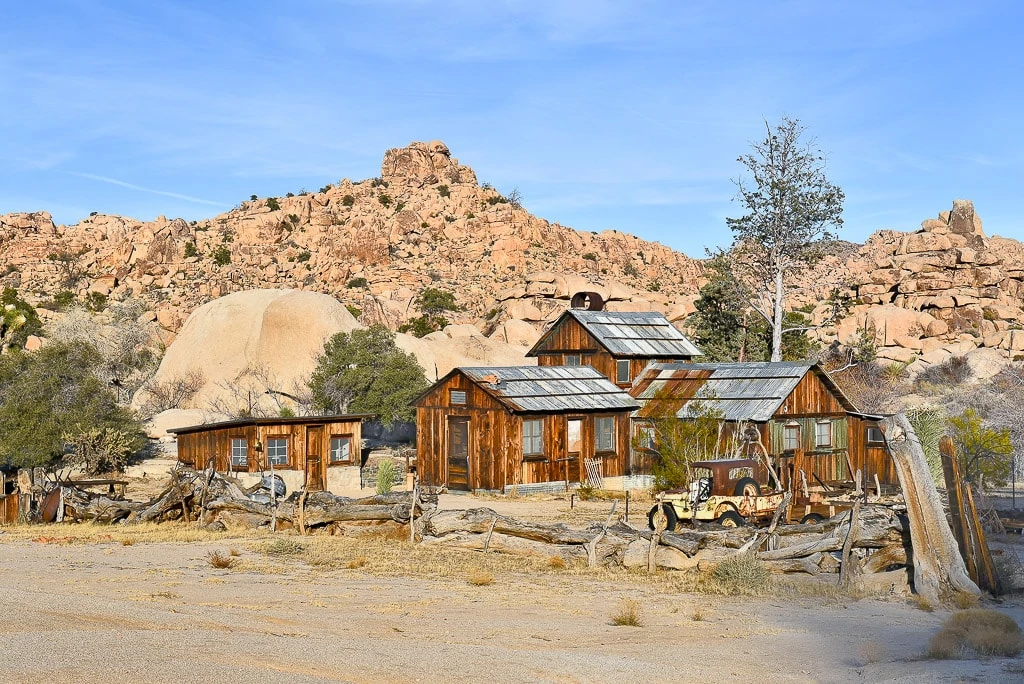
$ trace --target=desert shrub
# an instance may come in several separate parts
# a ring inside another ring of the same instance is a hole
[[[19,297],[18,292],[14,288],[6,287],[0,295],[0,350],[9,347],[23,347],[29,335],[39,335],[42,330],[42,325],[34,307]]]
[[[253,194],[249,196],[251,201],[256,201],[258,198],[259,197],[255,194]]]
[[[766,593],[771,588],[771,574],[764,562],[759,559],[752,553],[743,553],[730,556],[717,564],[711,574],[711,579],[721,592],[730,595],[757,595]]]
[[[379,495],[382,495],[390,493],[394,485],[396,470],[394,461],[390,459],[382,459],[378,465],[376,490]]]
[[[271,197],[266,200],[266,206],[272,211],[277,211],[281,208],[279,203],[276,198]]]
[[[384,193],[380,193],[377,198],[380,204],[386,208],[390,206],[393,200],[388,194]]]
[[[494,576],[489,572],[485,570],[477,568],[473,568],[467,575],[467,582],[474,586],[487,586],[493,584],[495,580]]]
[[[348,207],[352,207],[355,202],[355,198],[351,194],[347,194],[343,196],[342,201],[343,206]]]
[[[639,437],[634,445],[635,449],[652,452],[654,459],[652,470],[654,478],[654,488],[658,491],[686,487],[690,484],[691,462],[716,458],[722,414],[704,401],[691,401],[688,406],[689,419],[679,420],[676,415],[676,405],[667,390],[657,394],[649,403],[650,411],[647,423],[641,427],[646,437]]]
[[[396,213],[400,212],[407,206],[405,202],[400,202],[395,206],[395,211]]]
[[[930,639],[927,653],[929,657],[939,659],[961,659],[990,656],[1015,657],[1024,650],[1024,637],[1021,629],[1011,617],[1003,613],[988,609],[973,608],[954,613],[943,625],[940,631]]]
[[[956,446],[956,452],[965,479],[972,482],[977,482],[983,477],[986,485],[1002,486],[1010,479],[1014,451],[1009,428],[999,429],[987,426],[979,413],[972,408],[967,408],[959,415],[949,419],[951,435]]]
[[[186,258],[190,258],[198,256],[198,251],[195,242],[186,242],[184,250],[184,254]]]
[[[229,554],[218,550],[216,550],[209,553],[207,557],[210,566],[217,569],[230,569],[236,564],[237,559]]]
[[[358,288],[367,289],[368,287],[368,280],[364,277],[358,277],[349,280],[346,286],[350,289],[354,289]]]
[[[358,319],[363,313],[362,309],[356,306],[348,304],[350,305],[346,305],[346,308],[353,317]]]
[[[415,317],[398,327],[398,332],[407,333],[419,338],[436,331],[442,329],[448,325],[448,320],[442,316],[435,316],[423,315],[425,316]]]
[[[906,413],[907,418],[913,428],[923,450],[933,481],[938,485],[944,485],[941,457],[939,450],[939,441],[945,434],[947,420],[945,412],[941,407],[931,406],[920,406],[909,409]]]
[[[639,271],[632,263],[628,263],[623,269],[623,274],[627,276],[639,276]]]
[[[152,381],[143,388],[145,398],[141,406],[142,415],[152,416],[169,409],[182,408],[184,403],[193,397],[202,387],[205,383],[205,377],[200,370],[191,370],[187,374],[170,377],[164,380]]]
[[[213,250],[212,254],[211,254],[215,264],[219,266],[223,266],[229,264],[231,261],[231,254],[230,250],[227,246],[223,244]]]
[[[296,413],[291,407],[287,406],[281,406],[278,411],[278,416],[281,418],[292,418],[296,417]]]
[[[567,565],[564,559],[560,556],[555,555],[550,557],[547,564],[550,569],[555,570],[563,570],[567,568]]]
[[[972,373],[966,357],[960,356],[952,356],[944,362],[932,365],[919,373],[915,379],[914,386],[916,391],[928,393],[939,393],[944,389],[964,383],[971,378]]]
[[[300,263],[308,262],[311,257],[311,253],[307,250],[302,250],[296,257],[296,261]]]
[[[596,252],[587,252],[582,255],[582,259],[596,262],[598,259]]]
[[[430,227],[429,223],[425,221],[421,221],[420,225],[421,229],[426,229]]]
[[[642,613],[639,603],[635,600],[631,599],[623,599],[617,607],[610,617],[612,625],[619,626],[624,626],[639,627],[643,626]]]
[[[447,185],[442,184],[438,186],[438,190],[439,194],[442,198],[448,198],[450,195],[450,191]]]
[[[108,296],[100,292],[89,292],[85,301],[86,307],[89,311],[96,312],[101,312],[106,307]]]
[[[286,538],[279,538],[270,542],[263,550],[266,555],[275,556],[294,556],[302,554],[306,551],[306,546],[294,539]]]

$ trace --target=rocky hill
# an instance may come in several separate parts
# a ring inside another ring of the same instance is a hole
[[[151,223],[113,215],[93,215],[72,226],[55,225],[47,212],[0,215],[0,285],[14,287],[35,304],[69,288],[80,300],[93,292],[114,299],[143,300],[163,342],[169,345],[192,310],[228,293],[257,289],[291,289],[330,294],[348,307],[363,325],[381,322],[394,329],[416,315],[415,296],[429,286],[452,292],[463,310],[448,316],[453,324],[471,324],[494,340],[521,346],[533,344],[542,323],[556,317],[579,290],[598,291],[613,310],[661,310],[676,322],[689,313],[702,280],[702,263],[666,247],[615,231],[584,233],[534,216],[520,206],[513,192],[506,198],[457,161],[442,142],[434,141],[386,151],[379,178],[360,181],[343,180],[314,192],[248,200],[226,213],[201,221],[159,218]],[[1024,245],[1006,238],[987,237],[971,202],[961,200],[913,232],[878,231],[863,245],[846,245],[802,275],[803,288],[792,291],[792,306],[807,309],[821,327],[812,333],[824,342],[851,343],[863,335],[874,338],[881,358],[910,364],[912,372],[955,355],[982,353],[1005,360],[1024,354]],[[476,334],[465,325],[454,327],[447,338]],[[836,302],[844,306],[840,321],[826,321]]]
[[[70,287],[82,299],[91,291],[117,299],[133,297],[148,303],[168,343],[193,309],[230,292],[259,288],[285,288],[329,293],[351,308],[363,324],[382,322],[393,328],[419,313],[411,302],[426,286],[452,291],[463,311],[450,317],[455,323],[474,323],[488,333],[523,335],[524,326],[502,326],[509,319],[539,322],[566,307],[569,295],[581,289],[597,290],[611,300],[610,307],[637,310],[656,308],[682,316],[697,287],[701,264],[664,246],[611,230],[596,234],[577,231],[536,217],[477,178],[473,170],[457,161],[442,142],[434,141],[386,151],[380,178],[361,181],[344,180],[311,193],[248,200],[226,213],[203,221],[159,218],[151,223],[113,215],[93,215],[74,225],[55,225],[47,212],[0,215],[0,281],[38,302]]]

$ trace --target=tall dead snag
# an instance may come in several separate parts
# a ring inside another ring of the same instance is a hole
[[[979,519],[971,489],[964,481],[961,475],[952,438],[943,435],[939,443],[944,478],[946,485],[953,533],[971,578],[980,588],[993,594],[999,594],[1001,589],[998,577],[995,572],[983,529]]]
[[[957,592],[979,595],[981,591],[970,578],[946,518],[938,493],[931,476],[922,447],[911,425],[903,413],[885,418],[881,425],[890,454],[894,461],[907,508],[912,545],[915,591],[930,602],[937,603]]]

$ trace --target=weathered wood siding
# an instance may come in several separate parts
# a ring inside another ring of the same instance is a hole
[[[633,381],[654,358],[613,356],[574,318],[568,317],[551,330],[536,349],[539,366],[558,366],[565,365],[565,355],[581,355],[580,363],[594,368],[620,387],[629,388]],[[618,382],[618,360],[627,360],[631,363],[629,380],[625,382]],[[687,361],[687,358],[674,358],[658,357],[658,361],[670,362],[677,361]]]
[[[855,468],[861,470],[863,474],[865,487],[873,486],[876,473],[881,484],[899,485],[898,476],[891,456],[883,443],[868,443],[867,438],[868,428],[879,428],[879,421],[864,419],[857,416],[849,416],[849,441],[851,457]]]
[[[785,400],[776,413],[775,418],[780,419],[788,415],[811,416],[819,416],[842,415],[847,411],[828,387],[815,372],[811,371],[805,374],[796,387]]]
[[[468,468],[470,489],[502,490],[504,486],[566,480],[577,483],[586,477],[582,458],[600,458],[603,476],[625,475],[628,462],[630,432],[628,412],[587,414],[581,413],[515,414],[463,374],[457,373],[435,386],[417,402],[417,464],[422,482],[432,486],[448,485],[448,418],[455,416],[469,418],[469,449]],[[523,420],[543,420],[543,455],[524,457],[522,451]],[[601,415],[615,419],[615,447],[613,451],[596,453],[595,419]],[[581,457],[568,460],[568,422],[572,419],[581,419]],[[466,392],[466,404],[457,406],[451,403],[451,390]]]
[[[203,470],[212,459],[216,470],[223,472],[261,472],[269,469],[267,462],[267,440],[274,438],[284,438],[288,440],[288,465],[274,465],[274,470],[293,470],[306,471],[308,467],[313,468],[314,464],[309,462],[307,450],[307,431],[319,429],[319,439],[312,444],[314,448],[318,447],[321,463],[318,469],[321,489],[326,487],[327,468],[343,464],[329,464],[330,444],[332,436],[351,436],[350,449],[351,461],[343,465],[360,466],[361,420],[357,419],[342,420],[338,417],[324,417],[320,422],[283,422],[279,423],[259,421],[236,425],[216,426],[177,435],[178,460]],[[230,464],[231,442],[235,438],[244,438],[247,442],[248,465],[244,468]],[[263,451],[256,451],[257,442],[263,443]]]

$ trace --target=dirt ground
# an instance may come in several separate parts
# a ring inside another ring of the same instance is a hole
[[[637,572],[527,571],[511,557],[487,555],[493,584],[472,585],[457,563],[434,575],[422,568],[328,567],[266,555],[268,536],[155,541],[160,536],[125,537],[121,531],[75,540],[73,527],[53,527],[0,529],[0,681],[293,682],[436,682],[624,682],[695,678],[703,681],[842,682],[1024,681],[1024,659],[937,661],[923,659],[927,643],[949,612],[925,612],[904,598],[848,600],[829,593],[806,595],[787,589],[767,597],[725,597],[679,592],[670,581],[652,581]],[[586,502],[570,511],[567,500],[503,501],[445,496],[444,507],[487,506],[519,517],[580,523],[605,517],[611,502]],[[627,598],[639,603],[642,627],[612,626],[610,618]],[[210,566],[208,553],[237,551],[238,567],[218,570]],[[994,606],[1024,624],[1024,601],[1009,599]],[[400,541],[390,541],[397,554],[415,552]],[[453,554],[482,556],[475,552],[451,550]]]

